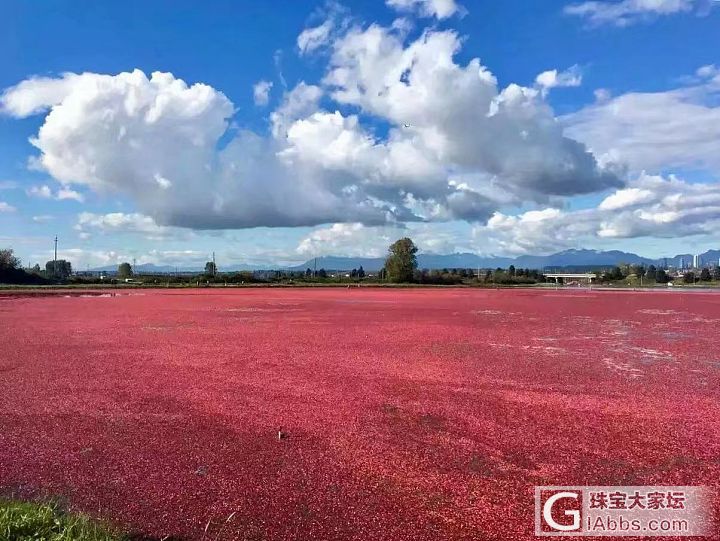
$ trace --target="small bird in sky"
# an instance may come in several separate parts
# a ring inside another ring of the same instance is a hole
[[[410,128],[411,126],[411,125],[406,123],[402,125],[404,126],[402,127],[406,128]]]

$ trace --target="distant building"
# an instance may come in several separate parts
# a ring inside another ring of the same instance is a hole
[[[701,264],[701,258],[699,254],[697,254],[693,256],[693,268],[700,268]]]
[[[680,261],[679,268],[684,270],[685,266],[684,258],[680,258]]]

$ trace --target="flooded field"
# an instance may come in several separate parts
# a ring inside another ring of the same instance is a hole
[[[111,293],[29,297],[10,295],[0,297],[0,492],[25,497],[50,496],[144,534],[192,539],[311,539],[358,540],[533,539],[533,494],[535,485],[719,485],[720,473],[720,294],[668,292],[353,288],[340,289],[143,290],[141,295]]]

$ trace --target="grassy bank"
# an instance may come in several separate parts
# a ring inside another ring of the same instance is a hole
[[[111,526],[95,520],[86,515],[66,512],[56,503],[33,503],[10,500],[0,500],[0,541],[127,541],[131,538],[124,535]]]

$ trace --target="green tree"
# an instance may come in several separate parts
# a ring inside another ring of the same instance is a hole
[[[671,280],[667,273],[664,269],[658,269],[656,274],[656,278],[655,279],[657,283],[667,283],[671,281]]]
[[[718,281],[720,281],[720,266],[715,266],[713,269],[713,274],[712,272],[713,280]]]
[[[123,262],[118,266],[118,270],[117,272],[119,277],[124,278],[133,277],[133,270],[131,265],[127,262]]]
[[[207,263],[206,261],[205,267],[204,274],[208,276],[215,276],[217,272],[216,264],[212,261],[208,261]]]
[[[691,271],[684,273],[683,278],[683,282],[686,283],[695,283],[695,273]]]
[[[325,269],[323,268],[322,268],[317,271],[317,275],[318,277],[323,279],[327,278],[327,273]]]
[[[514,277],[516,274],[516,270],[515,266],[511,264],[508,269],[508,273],[510,277]]]
[[[69,277],[72,273],[72,268],[70,262],[65,260],[60,260],[54,261],[47,261],[45,266],[46,270],[46,276],[51,278],[58,279],[65,279]]]
[[[703,281],[710,281],[711,279],[711,275],[709,269],[706,267],[701,270],[700,276],[700,280]]]
[[[19,268],[21,263],[19,259],[16,256],[15,258],[13,249],[0,249],[0,270],[13,270]]]
[[[389,254],[386,260],[385,265],[389,281],[397,283],[409,282],[413,280],[414,272],[417,267],[417,261],[416,254],[418,249],[410,238],[406,237],[398,240],[389,247]]]
[[[657,269],[654,265],[650,265],[647,269],[645,274],[645,278],[649,280],[655,280],[657,276]]]
[[[358,270],[357,275],[361,279],[365,277],[365,272],[362,266],[363,265],[361,265]]]

